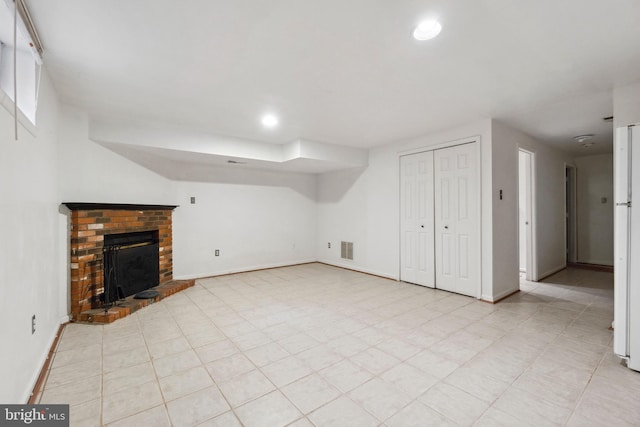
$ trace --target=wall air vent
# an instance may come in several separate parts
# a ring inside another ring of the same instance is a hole
[[[341,244],[341,258],[344,259],[353,260],[353,242],[346,242],[342,241]]]

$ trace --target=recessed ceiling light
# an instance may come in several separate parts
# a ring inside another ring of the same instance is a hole
[[[279,122],[278,117],[273,114],[266,114],[262,117],[261,121],[264,126],[270,128],[272,128],[277,126]]]
[[[427,20],[422,22],[417,26],[413,32],[413,36],[416,40],[423,41],[432,39],[436,37],[441,32],[442,28],[441,24],[436,20]]]

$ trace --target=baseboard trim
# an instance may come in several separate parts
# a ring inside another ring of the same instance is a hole
[[[399,277],[396,277],[371,270],[362,268],[357,266],[343,264],[323,259],[315,262],[334,267],[336,267],[365,274],[390,280],[399,281]]]
[[[509,290],[502,293],[495,297],[491,298],[483,297],[480,301],[492,304],[496,304],[511,296],[520,292],[520,289],[516,289],[514,290]]]
[[[566,263],[565,265],[559,266],[553,269],[549,270],[541,275],[542,276],[535,281],[540,282],[557,273],[567,268],[567,267]]]
[[[50,349],[43,364],[34,386],[28,400],[28,404],[37,404],[36,400],[39,394],[43,384],[47,376],[51,362],[58,344],[59,339],[65,327],[68,322],[60,324],[57,332],[50,347]]]
[[[175,280],[183,280],[202,279],[236,274],[259,271],[292,266],[309,264],[319,262],[314,259],[312,260],[306,260],[287,263],[281,263],[269,264],[258,266],[253,266],[227,270],[216,272],[202,273],[190,275],[183,275],[174,277]]]
[[[348,266],[326,260],[310,260],[292,263],[287,263],[250,267],[239,269],[235,269],[219,272],[195,274],[196,275],[186,275],[174,277],[175,280],[196,280],[245,273],[293,266],[311,264],[315,263],[334,267],[357,272],[389,280],[398,281],[398,278],[369,270],[355,267],[353,266]]]
[[[591,263],[578,262],[574,263],[568,263],[567,266],[570,267],[575,268],[595,271],[599,271],[613,273],[614,271],[614,266],[611,265]]]

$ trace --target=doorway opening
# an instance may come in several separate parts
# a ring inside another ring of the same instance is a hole
[[[577,235],[576,206],[577,200],[576,195],[577,191],[576,182],[576,167],[565,163],[565,233],[566,263],[577,263]]]
[[[519,269],[521,277],[529,281],[534,281],[538,280],[535,256],[535,228],[534,183],[535,157],[534,153],[523,149],[519,149],[518,166],[518,170],[519,198],[518,202],[519,208],[518,231],[519,245]]]

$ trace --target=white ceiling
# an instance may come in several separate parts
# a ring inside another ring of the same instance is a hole
[[[216,134],[281,145],[299,139],[366,148],[424,134],[481,118],[496,118],[539,139],[579,155],[611,150],[612,124],[601,119],[613,114],[611,89],[640,80],[640,1],[636,0],[437,0],[182,0],[132,0],[124,2],[97,0],[26,0],[45,47],[45,64],[63,101],[86,108],[93,117],[113,119],[124,118],[170,123]],[[419,43],[410,36],[414,26],[425,17],[438,17],[444,28],[439,38]],[[258,119],[266,110],[278,113],[282,124],[275,130],[264,130]],[[580,148],[572,136],[593,132],[596,146],[588,151]]]

